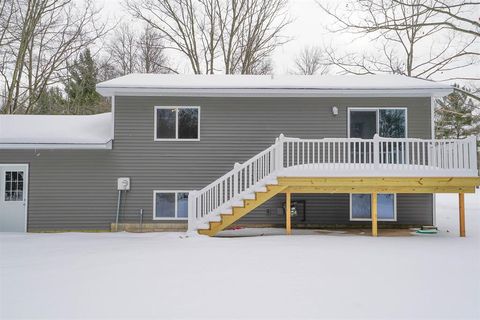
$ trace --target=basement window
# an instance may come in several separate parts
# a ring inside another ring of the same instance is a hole
[[[170,220],[175,219],[184,220],[188,218],[188,192],[182,191],[154,191],[154,211],[153,220]]]
[[[350,220],[355,221],[371,221],[371,194],[350,194]],[[377,194],[377,217],[378,221],[396,221],[396,194]]]
[[[187,106],[171,107],[155,106],[155,133],[154,140],[157,141],[200,141],[200,107]]]

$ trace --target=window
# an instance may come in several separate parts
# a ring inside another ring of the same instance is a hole
[[[24,171],[5,171],[5,201],[23,201],[24,199],[23,195],[24,187]]]
[[[154,191],[154,220],[160,220],[164,219],[168,220],[175,219],[188,219],[188,192],[180,191]]]
[[[356,138],[371,139],[377,132],[381,137],[390,138],[405,138],[407,135],[407,108],[349,108],[349,125],[348,131],[349,137]]]
[[[155,109],[155,141],[182,140],[189,140],[198,141],[199,139],[200,119],[200,107],[161,107],[157,106]]]
[[[396,138],[406,138],[406,115],[405,117],[406,109],[379,109],[379,134],[381,137]]]
[[[350,220],[357,220],[362,221],[371,220],[371,194],[350,194]],[[379,221],[396,221],[396,194],[377,194],[377,217]]]

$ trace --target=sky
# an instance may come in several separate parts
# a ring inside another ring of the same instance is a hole
[[[276,50],[272,58],[274,62],[275,74],[281,74],[286,73],[293,68],[293,62],[300,49],[306,45],[313,46],[327,44],[331,43],[335,37],[336,42],[340,40],[338,34],[333,35],[325,29],[325,25],[328,25],[328,20],[333,24],[333,20],[325,16],[315,0],[290,0],[288,6],[288,13],[292,20],[292,22],[285,30],[283,34],[291,40]],[[105,16],[110,19],[116,19],[137,24],[138,22],[130,17],[125,11],[122,6],[123,0],[102,0],[97,3],[104,8]],[[349,43],[354,38],[349,35],[342,35],[341,43]],[[321,0],[322,2],[330,4],[335,4],[335,0]],[[354,45],[360,47],[369,41],[360,41]]]
[[[372,48],[375,43],[370,39],[364,37],[360,38],[356,35],[345,33],[332,33],[328,29],[334,25],[334,19],[325,14],[316,2],[318,1],[327,6],[341,6],[345,0],[290,0],[288,6],[288,13],[292,21],[283,34],[292,40],[276,49],[272,57],[274,64],[274,74],[285,74],[292,70],[294,66],[294,61],[296,56],[304,46],[336,47],[339,50],[353,52],[363,52],[368,48]],[[103,5],[105,16],[111,19],[126,21],[135,25],[140,23],[131,18],[127,12],[122,7],[123,0],[98,0],[99,7]],[[463,70],[459,74],[452,73],[453,76],[471,76],[480,77],[480,66],[477,65]],[[180,62],[180,72],[189,72],[188,65],[186,62]],[[176,62],[182,61],[182,57],[175,57]],[[430,45],[426,45],[424,49],[428,50]],[[440,76],[434,80],[441,80]],[[476,46],[480,46],[479,42]]]

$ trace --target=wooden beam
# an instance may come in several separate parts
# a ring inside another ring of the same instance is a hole
[[[329,187],[334,186],[343,187],[347,186],[352,187],[368,186],[385,187],[467,187],[474,187],[480,185],[480,177],[314,177],[279,177],[278,180],[279,184],[283,185],[287,185],[291,187],[296,186],[308,186]]]
[[[371,213],[372,231],[372,236],[376,237],[378,235],[377,216],[377,193],[372,193],[371,196]]]
[[[291,235],[291,194],[292,193],[288,192],[286,194],[286,206],[285,210],[286,214],[286,233],[287,235]]]
[[[459,221],[460,237],[464,237],[466,236],[465,229],[465,198],[464,193],[459,193]]]
[[[382,193],[422,193],[426,194],[439,193],[475,193],[475,187],[404,187],[400,186],[394,187],[362,186],[328,186],[324,187],[320,186],[292,186],[287,188],[286,188],[284,192],[299,193],[369,193],[373,192]]]

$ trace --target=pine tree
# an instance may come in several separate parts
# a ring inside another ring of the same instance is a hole
[[[37,114],[66,114],[68,110],[66,107],[66,101],[63,94],[62,90],[58,87],[52,87],[46,89],[40,96],[34,111]]]
[[[69,114],[88,114],[97,113],[100,108],[99,107],[103,105],[102,97],[96,92],[95,87],[97,80],[97,68],[89,49],[86,49],[72,65],[68,67],[68,75],[67,80],[65,83],[65,89],[68,99]]]
[[[445,139],[452,138],[458,139],[473,135],[480,135],[480,116],[478,113],[478,107],[472,99],[470,98],[463,92],[456,90],[446,97],[437,100],[437,106],[435,112],[435,127],[436,137]],[[468,89],[464,87],[461,89],[468,91]],[[458,84],[454,86],[458,88]]]

